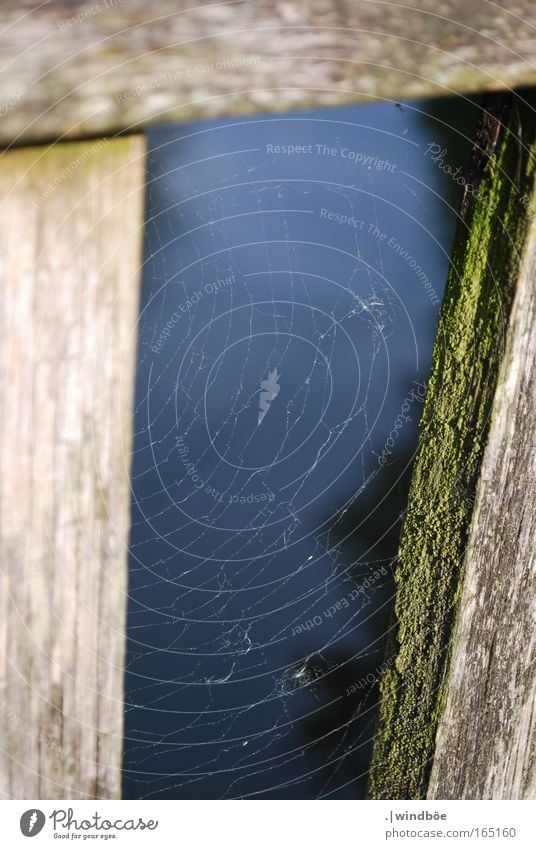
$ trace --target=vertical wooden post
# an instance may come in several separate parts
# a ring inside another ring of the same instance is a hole
[[[123,707],[122,694],[130,492],[129,479],[141,237],[143,225],[144,140],[135,138],[74,143],[9,152],[0,157],[0,200],[3,222],[0,234],[2,305],[0,312],[0,551],[1,573],[0,606],[0,792],[4,798],[112,798],[120,796]]]
[[[534,506],[524,502],[534,428],[534,366],[525,347],[533,330],[530,320],[534,307],[535,248],[536,101],[533,91],[485,98],[471,177],[472,192],[466,192],[434,352],[431,377],[420,429],[419,444],[401,540],[396,576],[397,589],[391,665],[382,680],[380,713],[371,772],[370,793],[375,798],[416,799],[447,794],[460,799],[472,793],[507,798],[525,794],[534,778],[529,704],[534,683],[534,645],[531,631],[521,625],[534,615],[535,595],[528,590],[535,537]],[[458,633],[452,669],[450,663],[453,627],[458,616]],[[436,763],[436,732],[441,718]],[[508,323],[513,298],[516,306]],[[493,420],[485,459],[484,450]],[[475,493],[479,504],[473,515]]]
[[[455,636],[445,706],[438,728],[428,795],[429,799],[490,798],[531,799],[536,797],[536,647],[535,632],[536,610],[536,454],[534,448],[536,425],[536,220],[533,216],[523,251],[523,259],[508,332],[506,352],[499,377],[489,437],[483,461],[465,563],[465,577]]]

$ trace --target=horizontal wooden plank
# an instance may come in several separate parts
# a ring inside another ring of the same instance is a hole
[[[536,82],[536,7],[532,0],[404,0],[296,0],[232,0],[224,3],[178,0],[68,0],[4,0],[0,8],[0,49],[3,63],[0,78],[0,144],[117,133],[150,123],[333,104],[377,98],[395,99],[500,89]]]
[[[527,598],[531,549],[534,545],[534,503],[525,500],[534,429],[534,368],[530,349],[525,350],[531,331],[533,270],[536,154],[535,93],[527,91],[525,104],[511,95],[493,95],[485,99],[470,178],[471,191],[466,190],[434,350],[431,377],[420,427],[418,447],[396,569],[396,605],[389,667],[382,679],[380,711],[369,787],[373,798],[425,799],[434,758],[437,726],[450,690],[450,661],[453,627],[463,590],[464,598],[449,711],[444,720],[450,729],[440,731],[440,775],[435,775],[430,793],[436,798],[490,795],[504,798],[524,794],[534,779],[530,698],[533,686],[533,626],[527,626],[534,612],[534,596]],[[476,486],[479,480],[480,502],[470,532]],[[508,335],[508,318],[516,291],[516,306]],[[494,423],[483,467],[483,457],[493,415]]]
[[[120,797],[123,718],[123,682],[130,499],[129,479],[141,237],[143,230],[144,140],[133,138],[60,144],[45,152],[40,148],[11,151],[0,157],[0,254],[2,289],[0,316],[0,711],[0,796],[18,799]]]

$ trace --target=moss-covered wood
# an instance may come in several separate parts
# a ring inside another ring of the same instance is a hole
[[[536,455],[534,449],[536,423],[536,217],[532,215],[507,333],[507,344],[493,404],[492,420],[483,460],[464,564],[463,590],[456,621],[444,708],[438,724],[432,770],[427,793],[429,799],[536,799],[536,645],[534,624],[536,620]]]
[[[464,198],[434,353],[429,388],[420,428],[420,440],[401,539],[396,575],[396,600],[390,652],[396,658],[382,679],[380,711],[370,779],[371,798],[419,799],[426,797],[438,721],[444,707],[453,623],[461,593],[464,554],[499,371],[504,354],[506,329],[532,206],[536,149],[536,126],[533,94],[487,97],[478,133],[471,178],[474,191]]]

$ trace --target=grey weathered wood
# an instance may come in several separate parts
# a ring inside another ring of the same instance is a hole
[[[396,597],[389,665],[382,679],[380,710],[371,771],[370,792],[376,798],[425,799],[433,766],[431,796],[524,796],[534,791],[533,713],[534,673],[534,572],[529,585],[530,559],[534,552],[534,478],[529,486],[534,433],[534,290],[534,286],[536,135],[535,91],[531,91],[523,104],[513,96],[497,95],[486,100],[469,181],[475,189],[465,194],[434,351],[431,375],[419,433],[419,442],[395,574]],[[462,593],[454,666],[450,667],[453,627]],[[473,517],[475,488],[479,480],[479,507]],[[436,765],[436,728],[441,717],[437,754]],[[510,325],[507,320],[516,297]]]
[[[0,230],[2,305],[0,312],[0,564],[0,794],[9,798],[104,798],[119,797],[123,718],[122,694],[129,517],[129,472],[144,173],[144,141],[136,137],[122,140],[64,144],[46,151],[38,148],[9,152],[0,158],[0,204],[4,225]]]
[[[0,145],[70,136],[107,135],[155,122],[299,108],[378,98],[394,99],[500,89],[536,82],[536,9],[533,0],[326,0],[237,0],[216,4],[209,0],[156,0],[68,0],[4,0],[0,8],[0,53],[3,62],[0,77]]]
[[[507,346],[494,403],[492,424],[482,466],[476,504],[465,561],[465,577],[456,631],[444,713],[439,724],[432,772],[428,792],[428,798],[522,799],[536,797],[536,449],[536,217],[523,250],[523,261],[508,332]]]

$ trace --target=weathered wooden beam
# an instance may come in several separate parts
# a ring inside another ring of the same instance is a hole
[[[144,143],[139,137],[59,145],[46,151],[38,148],[10,152],[0,157],[0,203],[4,225],[0,231],[2,306],[0,313],[0,559],[0,795],[9,798],[111,798],[120,796],[123,708],[122,695],[130,493],[129,474],[141,238],[143,225]]]
[[[533,630],[523,627],[534,614],[534,595],[528,595],[529,560],[534,546],[534,504],[525,501],[534,427],[534,368],[530,350],[522,351],[530,333],[534,301],[527,288],[534,285],[535,239],[534,234],[536,142],[535,95],[530,92],[526,103],[505,94],[487,99],[475,150],[471,193],[466,192],[434,352],[431,377],[420,429],[419,443],[396,569],[396,604],[391,653],[394,659],[382,681],[380,711],[369,789],[375,798],[417,799],[426,797],[432,764],[431,796],[524,796],[530,784],[530,696],[534,681]],[[462,594],[453,669],[449,663],[453,624]],[[494,422],[483,467],[483,455],[491,416]],[[479,501],[467,543],[476,490]],[[437,725],[441,717],[436,764],[434,760]],[[507,333],[507,324],[514,292],[516,304]]]
[[[0,9],[0,47],[3,68],[0,77],[0,145],[131,131],[149,123],[342,103],[375,98],[396,99],[509,88],[536,83],[536,10],[533,0],[344,0],[335,3],[330,0],[234,0],[230,2],[159,0],[148,4],[145,0],[25,0],[4,0]]]
[[[536,425],[536,220],[533,216],[524,252],[509,328],[505,357],[502,365],[492,413],[492,423],[480,475],[477,498],[465,561],[465,575],[456,630],[445,707],[440,719],[428,795],[436,799],[463,798],[536,798],[536,569],[536,455],[534,443]]]

